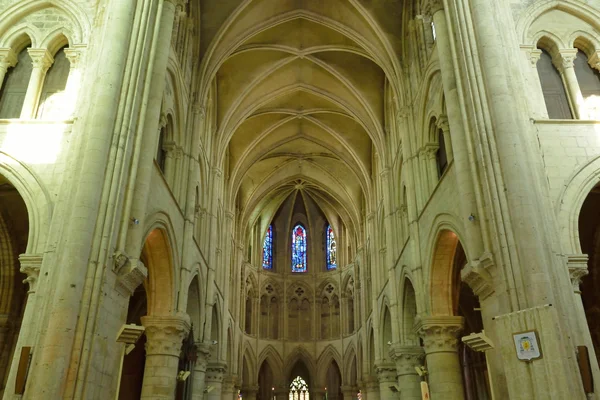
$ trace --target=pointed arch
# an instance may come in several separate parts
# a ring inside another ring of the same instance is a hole
[[[307,262],[308,240],[308,236],[307,229],[301,224],[296,224],[292,230],[291,251],[291,256],[292,272],[297,273],[302,273],[307,272]]]
[[[327,371],[331,363],[335,362],[341,372],[341,365],[342,357],[334,346],[330,344],[331,345],[326,346],[319,356],[317,360],[317,375],[319,382],[323,383],[327,381],[326,380]]]
[[[306,368],[309,375],[306,379],[308,380],[309,386],[313,385],[315,381],[315,373],[316,367],[311,355],[305,348],[301,346],[297,346],[291,351],[286,360],[284,371],[284,378],[288,385],[294,377],[291,376],[293,370],[297,363],[302,362]]]

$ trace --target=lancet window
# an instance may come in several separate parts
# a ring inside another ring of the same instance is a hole
[[[273,248],[272,250],[273,242],[273,229],[272,225],[269,225],[265,237],[263,245],[263,269],[271,270],[273,266]]]
[[[329,224],[326,229],[326,254],[327,270],[333,270],[337,268],[337,246],[333,229]]]
[[[307,248],[307,234],[306,230],[302,225],[298,224],[294,228],[292,232],[292,272],[296,272],[301,273],[307,271],[307,258],[306,254]]]

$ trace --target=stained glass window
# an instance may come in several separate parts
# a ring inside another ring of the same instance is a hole
[[[309,395],[308,386],[303,377],[297,376],[290,385],[289,400],[309,400]]]
[[[337,247],[335,238],[334,233],[332,228],[329,224],[326,229],[326,253],[327,269],[332,270],[337,268]]]
[[[272,265],[273,253],[272,249],[273,239],[273,230],[272,225],[269,225],[268,229],[266,233],[263,245],[263,269],[272,269]]]
[[[301,225],[296,225],[292,232],[292,272],[306,272],[307,268],[307,258],[306,254],[307,248],[307,238],[306,229]]]

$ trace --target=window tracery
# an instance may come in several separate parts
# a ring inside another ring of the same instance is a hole
[[[273,252],[272,248],[273,242],[273,229],[272,225],[269,225],[265,237],[263,245],[263,269],[271,270],[273,266]]]
[[[305,380],[301,376],[297,376],[290,385],[289,400],[309,400],[309,391],[308,386]]]
[[[292,232],[292,272],[297,273],[302,273],[307,271],[307,258],[306,254],[307,248],[307,234],[306,230],[302,225],[298,224],[294,228]]]

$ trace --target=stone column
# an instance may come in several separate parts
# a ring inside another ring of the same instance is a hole
[[[242,394],[244,400],[257,400],[257,398],[259,387],[257,386],[246,386],[241,389]]]
[[[423,365],[425,354],[422,347],[418,346],[409,346],[393,345],[390,350],[390,354],[396,365],[398,387],[400,391],[400,398],[403,400],[422,400],[420,384],[422,379],[418,374],[415,368]]]
[[[222,400],[237,400],[237,381],[236,377],[232,376],[228,376],[224,378],[222,385]]]
[[[343,400],[354,400],[358,391],[353,388],[354,387],[348,386],[341,386],[341,391],[343,395]]]
[[[432,398],[437,398],[447,400],[463,400],[464,393],[463,388],[463,381],[457,348],[458,344],[458,337],[463,328],[464,321],[463,317],[448,316],[444,317],[428,317],[420,319],[415,326],[418,333],[423,339],[429,377],[429,385]]]
[[[521,48],[525,53],[528,65],[530,66],[529,71],[525,76],[525,78],[529,83],[530,90],[529,94],[533,100],[529,102],[532,117],[536,119],[548,119],[548,113],[537,68],[537,63],[541,57],[542,51],[533,46],[522,46]]]
[[[461,220],[465,221],[469,215],[476,214],[481,210],[478,199],[476,171],[472,164],[477,162],[474,149],[470,145],[473,141],[471,135],[465,127],[461,107],[461,102],[459,97],[453,59],[451,51],[453,40],[447,25],[443,0],[423,0],[423,13],[432,16],[436,34],[436,50],[438,54],[447,111],[447,118],[449,126],[450,138],[446,143],[451,143],[452,158],[454,162],[454,168],[461,199],[460,204]],[[463,247],[470,249],[473,260],[477,258],[484,252],[482,231],[478,223],[470,223],[466,225]]]
[[[213,361],[208,363],[205,379],[206,390],[209,390],[205,397],[206,400],[222,400],[222,390],[224,375],[226,373],[227,367],[226,363],[218,362]]]
[[[17,56],[12,49],[8,48],[4,49],[0,49],[0,90],[3,85],[4,79],[8,70],[8,68],[15,67],[17,63]]]
[[[204,400],[205,396],[205,380],[207,368],[208,360],[210,356],[210,344],[205,342],[197,342],[196,345],[198,350],[197,353],[197,359],[194,368],[193,380],[192,389],[192,400]]]
[[[377,376],[379,384],[379,395],[381,399],[392,399],[397,398],[397,394],[392,388],[396,387],[397,381],[397,373],[395,365],[390,363],[382,363],[377,365],[376,369],[377,371]]]
[[[33,49],[29,48],[28,52],[32,60],[32,65],[33,67],[30,79],[26,93],[20,117],[22,119],[31,119],[35,118],[40,98],[41,93],[46,75],[46,73],[54,61],[53,56],[45,49]]]
[[[574,67],[574,62],[578,49],[561,49],[558,54],[554,55],[553,60],[553,64],[561,74],[566,87],[574,118],[578,119],[587,117],[586,115],[582,115],[583,98],[575,72]]]
[[[175,396],[180,353],[183,339],[189,334],[190,326],[189,317],[186,313],[173,316],[146,316],[141,318],[142,324],[145,328],[146,338],[146,358],[141,399],[171,399]]]
[[[70,47],[64,50],[65,55],[70,64],[69,74],[65,89],[65,104],[63,117],[68,118],[72,117],[76,105],[81,79],[81,61],[83,57],[84,48],[80,47]]]
[[[380,400],[379,387],[379,383],[375,378],[371,377],[370,376],[369,380],[364,383],[365,384],[366,400]],[[384,400],[388,400],[386,399],[381,399]]]

